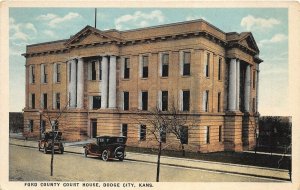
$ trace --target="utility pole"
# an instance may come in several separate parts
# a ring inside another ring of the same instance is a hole
[[[97,17],[97,8],[95,8],[95,25],[94,25],[96,29]]]

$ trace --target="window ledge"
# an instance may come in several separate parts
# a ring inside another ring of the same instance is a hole
[[[129,81],[131,79],[129,78],[121,78],[122,81]]]
[[[193,75],[181,75],[182,78],[188,78],[192,76]]]
[[[170,77],[168,76],[160,76],[161,79],[168,79]]]

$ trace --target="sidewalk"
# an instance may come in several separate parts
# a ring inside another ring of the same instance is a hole
[[[258,177],[269,178],[288,181],[289,177],[288,170],[280,169],[267,168],[263,167],[250,166],[234,164],[206,161],[190,159],[169,157],[165,156],[161,156],[161,164],[166,165],[172,166],[176,166],[188,168],[205,170],[214,172],[227,173],[239,175],[242,175]],[[130,152],[126,152],[126,156],[125,160],[137,161],[149,163],[157,163],[157,156],[155,155],[136,153]],[[67,152],[79,154],[83,154],[83,145],[87,143],[88,142],[64,143],[65,148],[63,149]],[[36,141],[27,141],[18,139],[14,139],[10,138],[10,144],[38,148],[37,145],[38,145]]]

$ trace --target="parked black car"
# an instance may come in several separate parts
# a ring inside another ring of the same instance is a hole
[[[54,151],[59,151],[62,155],[64,152],[64,147],[61,141],[62,133],[63,132],[56,131],[52,132],[52,131],[48,132],[44,132],[42,135],[41,141],[40,139],[38,142],[38,148],[40,152],[41,148],[45,154],[49,151],[51,151],[53,146],[54,146]],[[54,138],[54,142],[53,140]]]
[[[118,160],[123,161],[125,157],[125,150],[127,138],[125,137],[102,136],[98,136],[95,143],[89,143],[84,146],[84,154],[86,158],[89,155],[97,156],[101,158],[105,161],[112,158],[120,159]]]

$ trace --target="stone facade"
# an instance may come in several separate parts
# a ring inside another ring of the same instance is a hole
[[[111,30],[103,31],[87,26],[69,39],[38,44],[28,45],[25,55],[26,61],[26,105],[24,109],[24,122],[26,135],[38,137],[41,130],[50,130],[50,123],[45,121],[45,109],[49,116],[55,117],[60,110],[64,110],[57,128],[62,131],[66,140],[80,140],[102,135],[122,135],[122,124],[127,124],[128,145],[133,146],[148,147],[154,144],[147,141],[140,141],[141,132],[140,126],[135,119],[138,110],[145,108],[149,110],[153,108],[173,105],[192,118],[194,127],[189,129],[187,150],[205,152],[229,150],[239,151],[254,147],[256,122],[258,115],[257,105],[258,99],[258,83],[259,65],[262,61],[258,56],[259,50],[251,33],[226,33],[203,20],[190,21],[125,31]],[[169,135],[166,140],[176,142],[176,138]],[[169,148],[178,149],[179,141]]]

